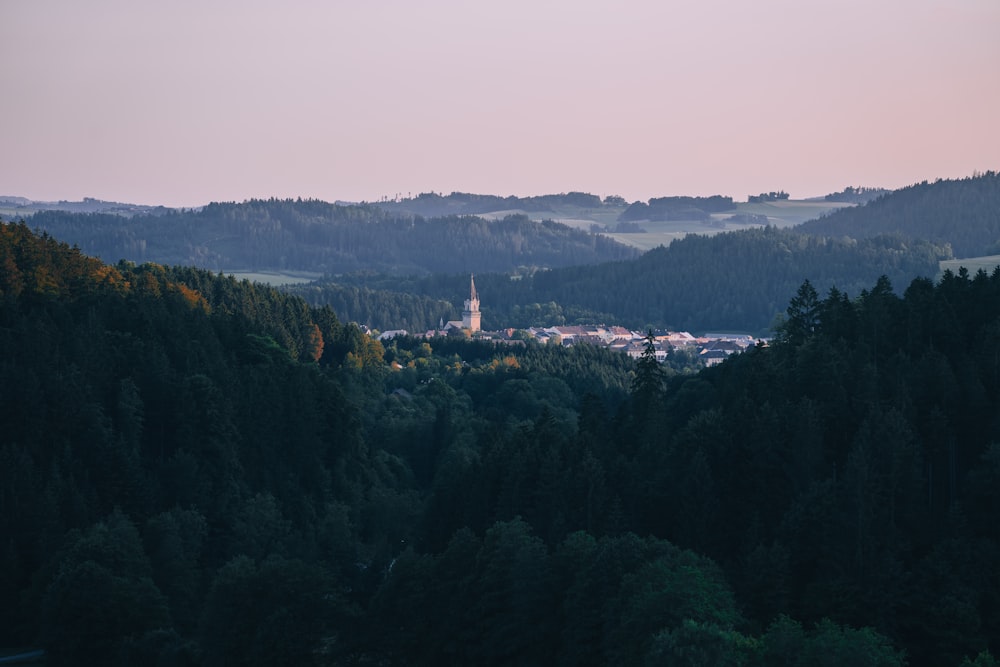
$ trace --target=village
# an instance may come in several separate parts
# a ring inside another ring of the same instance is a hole
[[[465,336],[478,340],[493,341],[511,344],[525,344],[530,341],[545,344],[568,346],[586,344],[603,347],[628,354],[632,358],[639,358],[646,350],[648,337],[652,334],[656,359],[663,363],[671,349],[693,352],[704,366],[709,367],[720,363],[729,356],[766,341],[747,334],[733,333],[707,333],[697,337],[687,332],[656,330],[644,332],[630,330],[620,326],[590,325],[563,325],[522,329],[508,328],[496,331],[481,330],[480,299],[472,276],[470,280],[470,297],[464,301],[462,320],[441,322],[437,328],[418,333],[412,333],[405,330],[389,330],[377,334],[379,340],[386,341],[397,336],[411,335],[426,338],[445,336]]]

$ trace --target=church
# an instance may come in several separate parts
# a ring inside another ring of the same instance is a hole
[[[480,302],[477,293],[474,281],[474,274],[470,278],[471,289],[470,290],[470,298],[464,301],[464,308],[462,316],[462,328],[470,330],[473,333],[480,331],[481,327],[480,323],[481,315],[479,308]]]
[[[467,330],[473,334],[481,330],[481,314],[479,308],[480,302],[474,280],[474,274],[470,278],[470,297],[464,301],[464,307],[461,321],[449,321],[444,327],[444,331],[456,329]]]

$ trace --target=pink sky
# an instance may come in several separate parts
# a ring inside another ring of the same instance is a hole
[[[746,195],[783,188],[797,198],[821,195],[851,185],[891,187],[1000,169],[1000,3],[996,0],[836,0],[593,1],[343,0],[176,0],[159,4],[143,0],[6,0],[0,4],[0,148],[0,193],[46,200],[91,198],[179,206],[270,196],[362,200],[429,191],[532,195],[578,190],[634,200],[666,195]]]

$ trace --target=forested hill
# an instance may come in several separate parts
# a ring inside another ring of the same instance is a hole
[[[995,517],[1000,505],[1000,272],[914,280],[897,296],[883,278],[851,300],[837,291],[822,297],[806,282],[792,294],[778,339],[690,377],[657,363],[652,345],[639,361],[589,345],[505,347],[455,338],[397,338],[384,347],[331,314],[275,290],[194,269],[120,263],[110,267],[23,225],[0,224],[0,656],[15,647],[40,647],[50,665],[734,665],[993,666],[1000,635],[1000,531]]]
[[[299,271],[332,274],[356,271],[374,271],[395,274],[424,274],[433,272],[512,271],[520,267],[552,267],[601,262],[638,256],[638,252],[609,238],[590,234],[553,222],[534,223],[525,216],[511,216],[495,221],[474,217],[425,218],[408,214],[392,214],[373,206],[342,206],[314,200],[270,200],[229,203],[214,203],[197,210],[172,210],[160,215],[75,214],[61,211],[41,211],[28,218],[30,226],[81,248],[85,253],[113,262],[121,260],[195,266],[216,271]]]
[[[374,205],[388,212],[414,214],[429,217],[456,215],[473,215],[511,211],[519,211],[544,214],[554,212],[557,207],[572,207],[588,209],[600,209],[605,203],[600,197],[588,193],[576,192],[528,197],[486,195],[456,192],[446,195],[429,192],[412,197],[376,202]],[[617,206],[621,205],[615,197],[607,204]]]
[[[991,172],[963,179],[919,183],[884,195],[862,206],[838,210],[818,219],[801,224],[797,229],[807,233],[829,236],[848,236],[859,239],[887,233],[898,233],[910,238],[927,240],[939,244],[950,244],[955,256],[961,258],[1000,254],[1000,172]]]
[[[945,249],[923,242],[886,236],[859,240],[825,239],[774,227],[706,236],[692,235],[648,252],[636,260],[540,271],[513,281],[506,275],[476,273],[485,328],[520,327],[600,322],[621,324],[632,328],[665,327],[694,331],[734,329],[767,335],[791,293],[807,278],[824,294],[833,286],[854,296],[885,274],[894,285],[904,286],[916,276],[936,276]],[[294,289],[314,304],[337,303],[343,317],[383,328],[400,328],[399,315],[419,323],[418,329],[436,325],[439,312],[427,298],[460,305],[468,290],[466,277],[438,275],[412,279],[368,276],[344,276],[327,289],[322,283]],[[357,286],[421,296],[420,302],[392,294],[358,291]],[[355,285],[353,291],[345,292],[344,282]]]

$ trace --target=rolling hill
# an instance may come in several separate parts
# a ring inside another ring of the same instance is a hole
[[[884,234],[901,234],[909,238],[926,240],[938,244],[949,244],[955,256],[960,258],[996,254],[1000,253],[1000,173],[991,171],[964,179],[927,181],[894,191],[859,207],[841,209],[798,226],[799,231],[824,236],[847,236],[858,239]]]
[[[425,217],[404,213],[391,213],[370,205],[343,206],[315,200],[268,200],[230,203],[212,203],[198,210],[167,210],[158,214],[125,216],[106,213],[85,214],[50,210],[37,212],[27,219],[30,226],[81,248],[85,253],[112,262],[124,259],[140,263],[180,264],[220,271],[301,271],[330,274],[358,271],[373,271],[394,274],[423,274],[435,272],[512,271],[520,267],[554,267],[632,258],[639,252],[613,240],[550,221],[537,223],[520,214],[493,220],[470,216]]]
[[[691,235],[650,251],[637,259],[535,272],[513,280],[506,274],[476,274],[476,282],[481,296],[484,328],[522,327],[595,322],[624,325],[634,328],[665,327],[699,331],[722,329],[749,331],[766,335],[791,295],[806,278],[823,294],[833,286],[854,297],[885,274],[895,286],[908,284],[916,276],[935,276],[944,251],[940,246],[888,236],[860,240],[819,238],[784,229],[768,228],[729,232],[713,236]],[[468,278],[440,274],[410,278],[366,274],[337,277],[336,284],[417,295],[461,304]],[[338,314],[347,320],[368,321],[383,329],[400,327],[390,314],[399,309],[399,297],[355,290],[351,295],[385,302],[380,306],[344,301],[340,287],[328,289],[332,302],[345,306]],[[323,283],[290,288],[314,304],[322,303]],[[415,301],[406,321],[420,321],[425,328],[437,322],[415,317],[416,309],[433,312]],[[380,311],[385,316],[373,319],[371,314]]]

